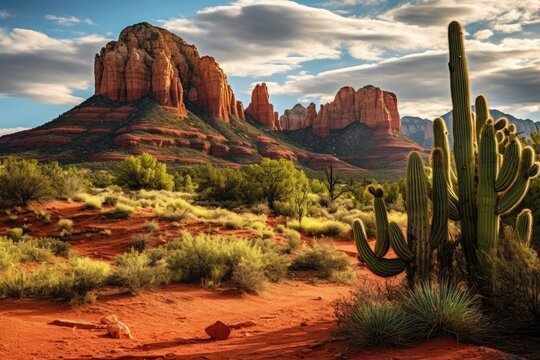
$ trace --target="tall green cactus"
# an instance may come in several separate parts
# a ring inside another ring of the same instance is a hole
[[[471,279],[484,291],[490,291],[492,268],[489,260],[496,247],[499,236],[500,216],[512,211],[520,203],[527,192],[530,179],[538,175],[539,165],[534,163],[534,153],[530,147],[523,148],[515,133],[515,125],[509,125],[506,119],[492,120],[486,98],[481,95],[475,99],[476,117],[472,115],[467,64],[464,46],[463,31],[459,22],[452,22],[449,26],[448,34],[449,42],[449,62],[450,80],[453,109],[454,151],[459,199],[457,203],[458,214],[452,214],[452,199],[450,199],[451,218],[461,220],[462,243]],[[522,224],[523,236],[526,236],[526,215],[522,215],[518,220],[518,226]],[[448,164],[451,159],[444,159]]]
[[[418,153],[412,152],[409,156],[407,168],[406,189],[406,204],[408,217],[407,226],[407,241],[399,226],[393,222],[388,224],[382,189],[377,189],[370,187],[369,191],[374,197],[374,202],[377,231],[377,241],[374,252],[369,246],[362,221],[358,219],[353,222],[353,231],[360,256],[366,264],[375,274],[385,277],[394,276],[406,270],[410,287],[421,281],[429,280],[430,274],[432,250],[447,239],[448,228],[448,199],[446,173],[443,152],[439,149],[435,149],[432,154],[433,180],[432,199],[433,209],[431,229],[429,223],[429,199],[427,179],[424,170],[423,160]],[[384,258],[389,248],[389,243],[399,258],[390,259]]]

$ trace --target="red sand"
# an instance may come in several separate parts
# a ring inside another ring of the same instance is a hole
[[[293,359],[297,358],[332,359],[491,359],[506,355],[493,349],[460,344],[448,339],[435,339],[407,349],[376,349],[352,353],[332,335],[335,325],[332,301],[350,294],[351,287],[319,281],[288,280],[279,284],[271,284],[266,292],[260,295],[243,295],[231,289],[207,290],[197,285],[170,285],[152,292],[133,296],[112,291],[100,293],[96,303],[72,309],[69,303],[54,300],[10,299],[0,300],[0,359],[209,359]],[[52,213],[51,224],[34,223],[32,236],[54,235],[57,217],[74,217],[74,230],[109,229],[113,235],[109,237],[90,232],[81,233],[73,238],[73,250],[96,258],[111,259],[114,255],[128,250],[133,236],[144,232],[143,225],[153,214],[144,210],[126,220],[102,220],[94,210],[82,210],[82,204],[56,201],[38,206]],[[101,316],[115,314],[129,326],[135,338],[131,340],[116,340],[107,336],[105,330],[75,329],[46,325],[56,319],[99,322]],[[230,339],[223,341],[211,341],[203,330],[218,320],[231,324],[253,320],[256,326],[233,330]],[[24,221],[32,223],[33,215],[29,212],[10,223],[5,215],[0,220],[0,234],[10,227],[19,226]],[[180,230],[165,222],[160,222],[158,241],[170,238]],[[336,241],[336,247],[355,258],[355,250],[352,242]],[[365,276],[374,284],[382,281],[360,266],[357,275]],[[202,231],[207,225],[185,224],[191,232]],[[246,236],[245,232],[230,231],[229,235]],[[269,219],[268,223],[274,225],[277,219]]]

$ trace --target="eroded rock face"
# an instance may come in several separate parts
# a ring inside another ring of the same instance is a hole
[[[297,104],[291,109],[287,109],[284,113],[280,118],[280,122],[282,130],[289,131],[301,129],[311,126],[317,114],[315,104],[311,103],[306,109],[302,104]]]
[[[252,92],[251,101],[249,105],[244,112],[248,114],[260,123],[272,129],[280,129],[278,113],[274,111],[274,107],[269,101],[269,95],[267,87],[265,83],[256,85]]]
[[[366,86],[357,91],[351,87],[343,87],[337,93],[333,102],[323,105],[313,122],[313,129],[314,133],[320,136],[327,136],[331,130],[344,128],[354,122],[359,122],[364,124],[371,128],[379,129],[383,129],[390,133],[400,132],[400,120],[397,105],[397,98],[395,94],[381,90],[382,89],[372,86]]]
[[[95,58],[95,94],[105,96],[113,101],[128,102],[136,100],[148,95],[152,96],[162,105],[181,117],[187,116],[185,100],[192,102],[207,114],[229,121],[230,115],[242,117],[233,92],[223,71],[212,57],[206,56],[200,57],[196,47],[187,43],[179,37],[166,30],[144,23],[126,27],[121,33],[118,40],[109,42]]]

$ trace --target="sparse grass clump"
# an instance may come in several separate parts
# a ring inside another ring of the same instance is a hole
[[[24,230],[21,228],[11,228],[6,231],[6,237],[11,240],[15,242],[18,242],[22,238],[24,234]]]
[[[154,232],[159,231],[160,227],[158,223],[154,221],[147,221],[144,225],[145,232],[146,231],[151,233],[152,232]]]
[[[123,219],[128,218],[136,212],[136,208],[133,206],[127,204],[121,203],[117,203],[114,207],[113,209],[104,213],[105,216],[110,218]]]
[[[69,219],[60,219],[57,224],[57,228],[61,237],[68,237],[72,235],[73,233],[73,220]]]
[[[305,217],[300,224],[297,220],[292,220],[288,222],[287,226],[293,229],[310,236],[342,236],[348,233],[351,229],[350,225],[338,221],[323,219]]]
[[[330,279],[338,282],[351,283],[354,278],[354,272],[351,264],[348,258],[345,254],[334,249],[328,246],[317,246],[303,250],[293,261],[291,265],[291,270],[312,270],[317,271],[318,275],[321,279]]]

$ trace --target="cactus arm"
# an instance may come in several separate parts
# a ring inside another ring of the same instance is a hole
[[[407,167],[406,186],[407,196],[406,204],[408,216],[407,237],[407,242],[412,251],[415,253],[415,261],[414,265],[409,267],[409,275],[411,275],[415,283],[428,279],[431,262],[431,247],[429,241],[428,191],[427,186],[427,181],[421,156],[416,152],[411,152],[409,156]]]
[[[449,209],[449,219],[454,220],[452,221],[457,221],[461,220],[461,217],[459,213],[458,200],[456,196],[452,197],[448,191],[449,195],[449,199],[448,203]]]
[[[357,246],[362,258],[369,269],[378,276],[385,277],[389,277],[394,276],[404,271],[406,267],[406,263],[402,260],[397,258],[395,259],[378,258],[371,249],[368,243],[363,224],[361,220],[357,219],[353,221],[353,233]]]
[[[531,243],[532,229],[532,225],[533,219],[531,211],[528,209],[523,209],[518,215],[516,219],[516,228],[519,240],[523,243],[529,246]]]
[[[439,117],[434,120],[433,124],[434,142],[434,148],[440,148],[443,153],[444,165],[446,176],[449,186],[450,190],[453,191],[453,181],[457,178],[452,168],[451,163],[451,154],[449,145],[448,140],[448,134],[445,122],[442,118]]]
[[[406,262],[410,262],[414,260],[414,254],[408,246],[406,242],[402,232],[399,226],[394,222],[389,223],[389,236],[391,245],[394,251],[400,258]]]
[[[502,166],[501,168],[495,184],[495,191],[499,192],[503,192],[508,189],[515,179],[519,171],[521,148],[520,142],[513,136],[504,151]]]
[[[463,31],[459,23],[454,21],[449,25],[448,33],[449,47],[449,65],[453,114],[454,150],[458,180],[459,207],[461,219],[462,235],[462,242],[469,270],[474,269],[476,262],[476,225],[477,221],[475,185],[475,144],[473,134],[473,130],[467,61],[464,48]]]
[[[513,210],[524,198],[527,192],[531,176],[529,176],[530,170],[534,168],[533,160],[535,155],[533,149],[528,146],[523,149],[521,164],[517,177],[507,191],[502,194],[497,207],[497,212],[499,215],[503,215]],[[530,174],[535,176],[538,174]]]
[[[375,189],[372,185],[367,189],[374,197],[374,205],[376,224],[376,238],[375,255],[378,257],[383,257],[388,251],[390,245],[389,241],[388,232],[388,224],[387,209],[383,197],[383,192],[381,188]]]
[[[433,185],[432,196],[433,211],[431,227],[430,240],[431,248],[435,248],[444,241],[446,241],[448,236],[449,202],[448,196],[446,175],[444,167],[444,158],[443,153],[440,148],[435,148],[432,152]]]
[[[479,270],[480,274],[487,277],[490,272],[490,266],[489,257],[496,247],[499,231],[499,217],[496,212],[497,204],[497,193],[494,186],[497,177],[498,167],[498,144],[495,133],[495,127],[492,120],[488,120],[482,130],[480,140],[478,168],[479,166],[479,175],[477,201],[478,210],[477,245],[479,264]]]
[[[490,115],[489,109],[486,97],[482,95],[478,95],[475,101],[476,121],[476,131],[477,141],[479,144],[482,129]]]

